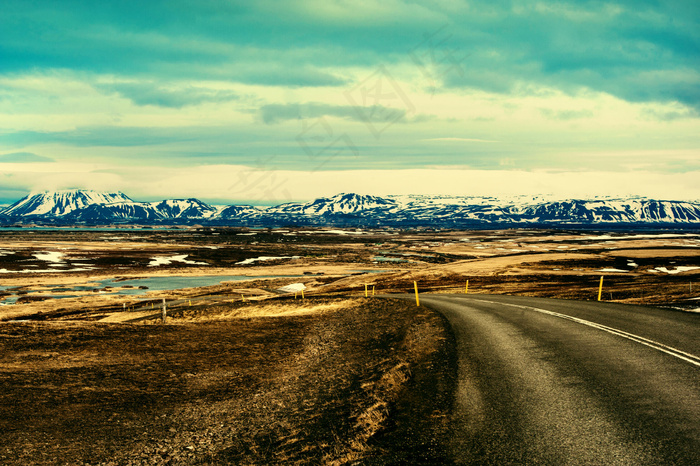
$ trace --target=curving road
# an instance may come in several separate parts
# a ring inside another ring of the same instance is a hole
[[[421,295],[421,304],[441,312],[450,322],[456,338],[458,354],[458,383],[452,419],[450,452],[457,464],[480,464],[693,465],[700,463],[700,315],[640,306],[507,296],[471,295]]]

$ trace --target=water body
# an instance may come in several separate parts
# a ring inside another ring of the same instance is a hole
[[[126,280],[110,279],[99,281],[101,288],[108,286],[115,287],[110,292],[121,295],[137,295],[144,294],[150,291],[166,291],[178,289],[217,285],[223,282],[230,281],[239,281],[272,278],[285,278],[298,277],[301,275],[281,276],[255,276],[257,277],[245,276],[232,275],[228,276],[181,276],[151,277]],[[118,288],[116,287],[132,286],[136,288]],[[144,286],[149,289],[139,289],[138,286]]]
[[[316,275],[282,275],[260,276],[220,275],[211,275],[207,276],[167,276],[138,278],[125,280],[114,278],[94,281],[95,285],[82,285],[49,287],[45,290],[51,293],[78,292],[89,292],[100,289],[100,294],[107,294],[119,296],[134,296],[143,295],[151,291],[168,291],[178,289],[217,285],[223,282],[276,278],[287,278],[310,277]],[[29,292],[28,296],[39,296],[55,298],[68,298],[77,297],[77,295],[61,294],[40,294]],[[0,304],[14,304],[19,296],[11,295],[0,299]],[[6,287],[0,286],[0,291],[7,290],[14,287]],[[134,288],[122,288],[127,285]],[[102,290],[107,287],[113,287],[106,290]]]
[[[403,263],[408,262],[408,260],[399,258],[392,257],[376,256],[371,260],[378,262],[386,262]]]

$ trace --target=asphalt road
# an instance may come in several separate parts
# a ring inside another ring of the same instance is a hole
[[[421,295],[421,305],[440,311],[450,322],[456,338],[458,354],[458,384],[453,412],[450,450],[457,464],[473,464],[700,465],[700,315],[649,307],[524,297],[477,295]]]

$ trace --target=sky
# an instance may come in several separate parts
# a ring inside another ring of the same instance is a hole
[[[123,192],[138,201],[195,197],[209,203],[270,205],[349,192],[378,195],[411,194],[482,196],[532,194],[564,198],[634,195],[677,200],[700,200],[700,2],[693,0],[550,1],[356,0],[151,0],[99,2],[88,0],[3,0],[0,4],[0,203],[11,203],[33,191],[77,188]]]

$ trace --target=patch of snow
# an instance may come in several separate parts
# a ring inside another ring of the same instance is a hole
[[[629,271],[613,268],[605,268],[597,270],[598,272],[602,272],[621,273],[626,273]]]
[[[251,258],[235,263],[238,265],[245,265],[253,263],[259,261],[264,261],[284,259],[300,259],[302,256],[259,256],[261,257]]]
[[[356,231],[336,230],[327,230],[323,233],[328,233],[340,235],[361,235],[365,233],[366,232],[360,231]]]
[[[645,234],[627,235],[613,236],[609,235],[589,236],[579,238],[582,240],[596,240],[611,239],[620,240],[635,239],[652,238],[652,239],[688,237],[692,237],[699,236],[696,234],[678,234],[668,233],[666,234]]]
[[[37,253],[33,254],[36,259],[39,260],[56,263],[63,263],[64,261],[63,259],[64,255],[62,252],[51,252]]]
[[[658,267],[654,269],[658,272],[663,272],[669,274],[675,274],[687,271],[697,270],[700,269],[700,267],[696,266],[679,266],[674,269],[669,269],[665,267]]]
[[[12,271],[5,269],[0,269],[0,273],[49,273],[64,272],[68,272],[87,271],[94,270],[94,267],[81,267],[83,268],[63,269],[46,269],[42,270],[34,269],[27,269],[16,271]]]
[[[299,292],[306,289],[306,286],[302,283],[294,283],[278,288],[278,291],[293,293]]]
[[[153,257],[151,261],[148,265],[150,267],[154,267],[164,265],[168,265],[174,262],[179,262],[191,265],[209,265],[204,262],[199,262],[187,260],[188,255],[186,254],[184,255],[180,255],[172,256],[168,257],[162,256]]]

